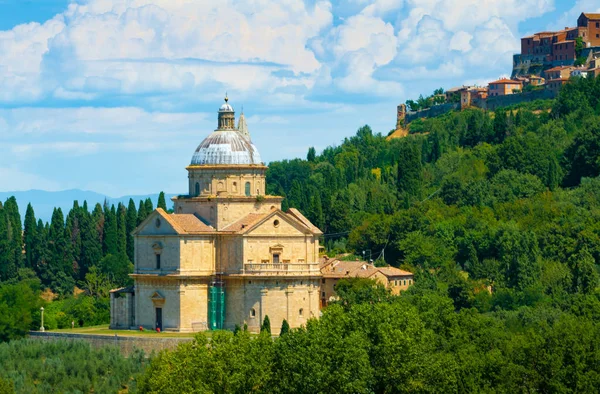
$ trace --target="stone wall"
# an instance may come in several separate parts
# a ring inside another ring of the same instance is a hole
[[[490,97],[484,100],[480,99],[472,99],[472,106],[487,110],[493,111],[499,108],[517,104],[527,102],[529,102],[541,99],[551,99],[555,97],[555,93],[549,89],[543,89],[524,93]]]
[[[97,335],[76,334],[45,332],[30,332],[30,338],[36,340],[57,341],[62,340],[73,341],[78,340],[87,342],[92,346],[96,348],[107,346],[114,346],[118,347],[123,355],[128,356],[136,349],[143,350],[147,355],[164,350],[173,350],[181,343],[190,342],[194,338],[188,337],[177,338],[173,337],[157,338],[156,336],[148,337]]]
[[[460,103],[446,103],[444,104],[436,105],[424,110],[416,111],[411,111],[406,114],[405,120],[406,124],[410,123],[410,122],[420,118],[429,118],[438,116],[442,115],[451,111],[460,109]]]

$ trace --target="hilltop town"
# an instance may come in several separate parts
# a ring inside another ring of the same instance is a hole
[[[497,108],[540,99],[550,99],[556,97],[561,88],[572,78],[600,77],[600,13],[589,13],[583,12],[577,20],[577,26],[557,31],[545,31],[526,36],[521,38],[521,52],[513,56],[513,66],[510,78],[502,78],[489,82],[487,86],[471,86],[465,85],[444,90],[439,88],[430,96],[426,98],[420,97],[417,101],[409,100],[398,106],[397,123],[393,136],[404,136],[409,132],[402,127],[416,119],[437,116],[450,111],[472,107],[493,110]]]

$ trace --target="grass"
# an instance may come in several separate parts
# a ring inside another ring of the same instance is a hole
[[[137,330],[110,330],[108,325],[98,325],[100,326],[83,327],[79,327],[72,329],[68,328],[64,329],[49,330],[46,332],[55,333],[84,334],[89,335],[109,335],[114,336],[115,334],[119,336],[157,337],[194,337],[196,333],[183,333],[165,332],[157,333],[156,331],[148,330],[141,331]],[[205,333],[210,336],[210,330]]]

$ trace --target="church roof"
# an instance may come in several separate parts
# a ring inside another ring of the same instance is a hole
[[[169,214],[170,218],[175,222],[176,222],[183,232],[186,233],[212,232],[216,230],[214,228],[202,222],[196,215],[192,214]]]
[[[267,213],[250,213],[239,220],[225,227],[220,231],[229,232],[238,232],[250,227],[252,225],[256,223],[269,214]]]
[[[217,130],[211,134],[199,145],[194,154],[191,161],[191,165],[262,165],[262,161],[259,152],[249,139],[236,130]]]

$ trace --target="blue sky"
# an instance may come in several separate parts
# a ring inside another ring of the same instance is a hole
[[[518,0],[356,0],[336,1],[314,0],[258,0],[205,2],[193,0],[0,0],[0,191],[37,189],[52,190],[79,188],[115,196],[166,191],[176,193],[186,190],[186,167],[197,145],[216,127],[216,113],[226,91],[239,116],[242,105],[255,144],[266,161],[305,156],[308,146],[320,150],[353,134],[361,125],[368,124],[377,132],[386,133],[395,126],[395,105],[440,87],[448,88],[463,84],[480,84],[510,73],[513,53],[519,50],[519,37],[535,31],[575,25],[580,11],[600,12],[598,1]]]

